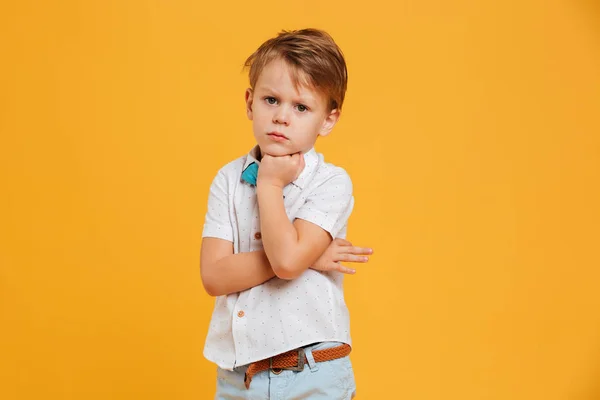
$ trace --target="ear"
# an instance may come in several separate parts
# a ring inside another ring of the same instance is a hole
[[[247,88],[245,94],[246,110],[248,119],[253,121],[253,113],[252,109],[253,101],[253,92],[252,88]]]
[[[340,115],[340,111],[338,109],[334,109],[329,112],[329,113],[324,120],[321,128],[319,132],[320,137],[321,136],[327,136],[331,131],[339,119]]]

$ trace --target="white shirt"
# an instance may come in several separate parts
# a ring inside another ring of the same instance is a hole
[[[324,272],[308,269],[299,277],[292,280],[283,280],[276,277],[262,284],[241,292],[217,297],[204,349],[204,356],[225,370],[267,358],[314,342],[333,341],[351,344],[348,310],[343,297],[343,274],[338,272]],[[298,218],[314,223],[330,233],[332,237],[345,238],[347,222],[354,205],[351,179],[344,169],[325,162],[322,154],[316,152],[314,148],[304,154],[305,166],[298,179],[284,187],[283,191],[285,208],[290,221]],[[242,171],[253,162],[257,162],[258,147],[254,147],[250,153],[231,162],[221,168],[211,185],[205,222],[202,236],[219,238],[233,242],[234,253],[257,251],[263,248],[260,232],[260,222],[255,187],[241,180]]]

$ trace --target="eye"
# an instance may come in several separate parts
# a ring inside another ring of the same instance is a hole
[[[306,105],[298,104],[297,107],[298,111],[302,112],[302,113],[308,110],[308,107],[304,106]]]
[[[273,97],[266,97],[265,99],[268,104],[273,105],[277,103],[277,99]]]

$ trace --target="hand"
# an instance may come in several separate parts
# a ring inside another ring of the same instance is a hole
[[[266,154],[263,155],[260,166],[258,170],[257,187],[268,184],[282,188],[297,178],[303,170],[305,165],[304,158],[302,153],[294,153],[296,154],[281,156],[273,156]]]
[[[364,263],[368,261],[368,257],[365,255],[372,255],[374,251],[370,248],[364,248],[353,246],[349,241],[339,238],[334,239],[326,250],[310,269],[326,272],[329,271],[337,271],[349,274],[353,274],[357,271],[340,264],[341,261],[348,262],[357,262]]]

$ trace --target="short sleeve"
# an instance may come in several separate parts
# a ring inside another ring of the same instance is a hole
[[[347,173],[342,169],[343,173],[337,174],[329,178],[313,190],[308,196],[305,202],[294,218],[302,219],[315,224],[331,234],[332,238],[336,238],[341,234],[345,235],[346,225],[352,211],[354,204],[354,199],[352,193],[353,188],[351,180]]]
[[[230,219],[229,206],[228,185],[226,175],[222,169],[213,180],[210,188],[207,211],[203,231],[202,237],[212,237],[227,240],[233,242],[234,238],[233,233],[233,227]]]

